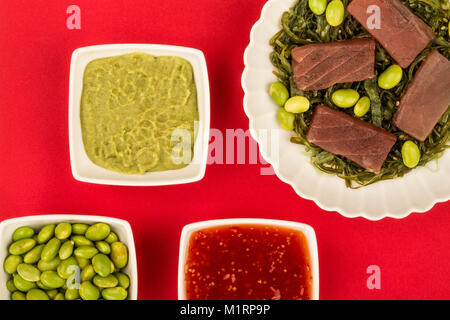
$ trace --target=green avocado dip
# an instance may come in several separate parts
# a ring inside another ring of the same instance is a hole
[[[185,167],[192,161],[194,141],[194,127],[199,118],[197,102],[197,92],[191,64],[183,58],[165,56],[157,57],[142,53],[132,53],[124,55],[93,60],[87,65],[84,74],[80,116],[83,140],[88,157],[96,164],[106,169],[127,174],[142,174],[150,172],[173,170]]]

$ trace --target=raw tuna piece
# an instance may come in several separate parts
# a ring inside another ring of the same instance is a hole
[[[402,99],[398,110],[394,117],[394,124],[403,131],[407,133],[418,140],[423,141],[428,137],[437,123],[450,105],[450,61],[437,51],[432,51],[416,73],[414,78],[410,84],[405,95]]]
[[[402,68],[407,68],[419,54],[431,41],[435,37],[431,28],[398,0],[353,0],[347,8],[348,12],[366,28],[381,44]],[[367,13],[370,6],[377,6],[381,9],[380,14],[380,18],[381,24],[379,29],[373,28],[370,18],[373,13]]]
[[[295,82],[299,90],[317,90],[326,89],[337,83],[341,83],[361,81],[374,76],[375,50],[375,41],[371,38],[365,38],[329,43],[323,43],[306,45],[294,48],[291,53],[293,70]]]
[[[397,140],[396,136],[383,129],[339,111],[335,110],[323,105],[317,106],[307,134],[308,141],[317,145],[323,149],[334,154],[343,156],[353,161],[361,166],[378,174],[391,149]]]

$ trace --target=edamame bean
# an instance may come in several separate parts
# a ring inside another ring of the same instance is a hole
[[[412,141],[406,141],[403,145],[401,150],[403,161],[404,164],[409,168],[414,168],[419,164],[421,157],[421,153],[419,147]]]
[[[7,282],[7,287],[8,291],[10,291],[12,293],[18,290],[15,286],[14,283],[13,279],[9,279]]]
[[[23,262],[23,258],[20,256],[9,255],[5,260],[3,266],[5,272],[9,274],[13,274],[16,273],[17,267],[17,266]]]
[[[292,130],[294,130],[295,115],[291,113],[286,111],[283,107],[279,108],[277,115],[279,122],[283,129],[291,131]]]
[[[94,278],[95,274],[95,271],[92,265],[87,265],[89,266],[84,267],[81,272],[80,279],[81,277],[81,281],[90,281]]]
[[[23,259],[25,263],[29,264],[33,264],[37,263],[40,259],[42,251],[44,247],[44,245],[43,244],[35,247],[27,253],[25,255]]]
[[[117,277],[119,284],[119,286],[125,288],[123,289],[128,289],[128,288],[130,285],[130,280],[128,276],[125,274],[120,272],[115,274],[116,278]]]
[[[296,114],[297,113],[302,113],[308,111],[310,107],[310,102],[306,97],[300,96],[296,96],[291,98],[286,102],[284,109],[288,112]]]
[[[36,284],[34,282],[28,281],[22,278],[19,274],[15,274],[13,277],[13,281],[16,288],[21,291],[23,292],[27,292],[32,289],[36,288]]]
[[[111,260],[113,261],[116,268],[121,269],[125,267],[127,265],[128,261],[128,252],[127,248],[123,243],[119,242],[115,242],[111,244]]]
[[[54,299],[57,294],[58,294],[58,290],[54,289],[52,290],[50,290],[46,291],[46,292],[50,299]]]
[[[82,282],[79,289],[79,293],[80,297],[84,300],[97,300],[100,296],[100,292],[98,288],[93,285],[90,281],[86,281]]]
[[[127,298],[128,292],[124,288],[120,287],[117,287],[113,288],[107,288],[102,291],[102,297],[106,300],[124,300]]]
[[[86,259],[90,259],[94,257],[98,252],[98,249],[94,248],[96,247],[86,246],[82,246],[76,249],[75,248],[74,255],[77,257],[85,258]]]
[[[109,244],[107,242],[103,241],[99,241],[97,242],[96,243],[96,247],[99,251],[99,252],[107,255],[111,253],[111,248]]]
[[[59,250],[59,256],[61,260],[64,260],[72,256],[73,251],[74,247],[74,242],[73,240],[69,240],[62,244],[61,248]]]
[[[49,296],[43,290],[37,289],[31,289],[31,290],[27,292],[26,297],[27,300],[49,300]]]
[[[118,237],[114,232],[110,232],[110,234],[108,236],[105,240],[108,244],[112,244],[114,242],[119,241]]]
[[[77,223],[72,225],[72,233],[76,235],[84,235],[87,230],[90,227],[86,224],[83,224]]]
[[[36,282],[37,287],[41,289],[46,291],[51,290],[51,289],[42,284],[42,283],[40,280]]]
[[[55,231],[55,237],[60,240],[66,239],[71,235],[72,231],[72,225],[68,223],[60,223],[56,226]]]
[[[57,267],[60,263],[61,261],[59,257],[56,257],[50,261],[46,262],[48,261],[39,260],[37,267],[41,272],[48,271],[56,271]]]
[[[43,249],[41,255],[41,260],[48,262],[49,261],[53,260],[58,254],[61,245],[61,241],[60,240],[56,238],[51,238],[53,239],[49,240]]]
[[[26,300],[26,296],[23,292],[17,291],[16,291],[12,293],[11,298],[13,300]]]
[[[332,95],[332,100],[335,105],[341,108],[349,108],[354,106],[358,101],[360,97],[359,93],[355,90],[351,89],[340,89],[335,91]]]
[[[87,246],[94,246],[94,243],[86,238],[87,237],[81,236],[73,236],[72,235],[71,240],[74,241],[76,247]]]
[[[380,88],[388,90],[393,88],[397,86],[401,81],[403,76],[403,69],[398,65],[392,65],[386,69],[379,77],[378,80],[378,84]]]
[[[289,98],[289,93],[286,87],[280,82],[274,82],[270,87],[269,92],[275,103],[281,107],[283,107],[286,102]]]
[[[86,238],[92,241],[98,241],[103,240],[109,236],[110,232],[110,226],[104,223],[96,223],[88,228],[85,234]]]
[[[73,267],[79,268],[77,261],[74,257],[70,257],[59,264],[57,268],[57,272],[60,277],[64,279],[68,279],[69,277],[73,275],[76,270]]]
[[[64,294],[60,293],[58,293],[54,298],[54,300],[65,300]]]
[[[90,260],[88,259],[83,258],[79,257],[76,257],[76,259],[80,268],[82,269],[89,265],[90,264]]]
[[[370,100],[366,95],[359,100],[355,106],[354,111],[355,115],[358,117],[362,117],[367,114],[367,112],[370,110],[371,102]]]
[[[334,27],[341,25],[344,19],[345,13],[345,9],[344,5],[341,0],[332,0],[328,5],[326,9],[326,19],[329,24]]]
[[[96,273],[103,277],[106,277],[111,274],[113,270],[111,268],[111,260],[105,255],[100,253],[100,254],[95,255],[92,259],[92,265]],[[114,252],[114,249],[112,249],[112,252]]]
[[[65,284],[65,280],[58,275],[55,271],[46,271],[41,274],[40,280],[42,284],[46,287],[50,289],[56,289],[61,287]]]
[[[23,279],[31,282],[35,282],[40,280],[40,278],[41,272],[35,267],[29,264],[25,264],[23,263],[17,266],[17,272]]]
[[[327,7],[327,0],[309,0],[309,7],[312,12],[317,15],[322,15],[325,11]]]
[[[117,277],[112,274],[110,274],[110,275],[106,277],[102,277],[98,275],[97,275],[93,278],[93,282],[97,287],[102,288],[111,288],[117,286],[118,282],[119,284]]]
[[[38,234],[37,239],[39,244],[45,243],[51,239],[54,236],[55,224],[52,224],[44,226]]]
[[[32,228],[28,227],[18,227],[14,232],[12,237],[13,241],[17,241],[22,239],[31,238],[34,236],[34,231]]]
[[[67,289],[64,296],[65,298],[65,300],[75,300],[80,298],[79,291],[78,289]]]
[[[36,240],[28,238],[26,239],[22,239],[14,242],[10,245],[9,249],[9,253],[13,255],[22,255],[26,253],[32,249],[36,244]]]

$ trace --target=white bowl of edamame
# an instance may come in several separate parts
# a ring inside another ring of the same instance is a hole
[[[277,176],[284,182],[290,184],[298,195],[305,199],[313,200],[320,208],[329,211],[336,211],[347,218],[362,217],[371,220],[378,220],[388,217],[400,219],[406,217],[413,212],[425,212],[431,209],[436,203],[448,201],[450,197],[450,152],[446,151],[437,161],[431,161],[424,166],[418,166],[403,176],[394,179],[381,181],[358,189],[351,189],[346,186],[344,180],[336,176],[319,171],[312,164],[311,154],[306,151],[304,147],[290,142],[296,133],[292,130],[283,130],[277,118],[278,107],[269,94],[269,88],[278,78],[272,73],[277,69],[271,64],[270,56],[274,49],[270,44],[270,40],[281,28],[280,20],[283,14],[296,4],[299,0],[270,0],[264,6],[260,20],[256,22],[251,32],[249,45],[244,54],[245,68],[242,77],[242,86],[245,93],[244,100],[244,109],[249,119],[249,128],[253,138],[258,142],[262,156],[272,165]]]
[[[124,287],[126,291],[126,299],[133,300],[137,300],[137,267],[136,254],[133,235],[131,227],[127,221],[119,219],[101,216],[79,215],[35,215],[33,216],[22,217],[1,221],[0,226],[0,260],[2,264],[2,269],[0,272],[0,300],[7,300],[12,298],[12,294],[7,282],[12,276],[10,266],[5,261],[6,257],[11,256],[11,244],[20,241],[19,239],[37,241],[30,250],[26,249],[26,254],[16,255],[22,257],[19,259],[22,264],[36,265],[35,271],[39,269],[40,277],[39,281],[36,281],[37,286],[33,284],[33,288],[42,290],[34,290],[38,295],[35,299],[39,299],[39,294],[46,292],[51,299],[59,300],[51,296],[50,291],[44,291],[52,288],[42,288],[43,283],[42,276],[45,273],[37,262],[43,260],[42,256],[46,246],[40,238],[38,233],[44,226],[55,225],[51,228],[52,240],[63,239],[59,248],[63,248],[64,244],[71,242],[72,246],[72,250],[69,258],[61,256],[61,249],[59,249],[59,254],[54,257],[62,262],[72,259],[78,259],[79,256],[75,254],[76,250],[83,246],[78,244],[73,237],[77,235],[81,235],[84,231],[75,233],[75,225],[88,232],[90,226],[97,225],[109,226],[106,231],[108,233],[108,237],[100,241],[91,241],[96,245],[91,248],[96,248],[98,242],[104,242],[109,243],[110,256],[112,258],[113,243],[120,243],[124,245],[128,252],[126,262],[119,266],[120,272],[115,271],[116,278],[121,279],[116,275],[119,273],[126,275],[124,281],[127,284],[123,286],[120,282],[114,287]],[[39,245],[43,247],[39,254],[40,258],[34,263],[27,261],[27,254],[36,249]],[[64,236],[60,237],[57,230],[59,225],[63,228],[64,223],[71,230]],[[81,286],[72,298],[79,300],[81,291]],[[25,292],[21,293],[17,293],[17,299],[28,297]],[[109,286],[107,285],[98,292],[97,298],[102,298],[103,294],[100,292]],[[86,257],[86,266],[90,260],[93,266],[95,261]],[[54,292],[55,295],[59,294],[62,299],[66,293]],[[56,274],[60,274],[65,271],[59,270],[59,265]],[[19,228],[24,229],[23,232],[14,232]],[[16,264],[17,271],[13,274],[21,275]],[[124,290],[120,289],[123,295],[122,299],[125,295]],[[21,235],[26,232],[29,231],[29,235]],[[112,269],[114,258],[110,263]],[[101,250],[97,250],[101,253],[108,254]],[[113,295],[118,292],[110,291]],[[93,278],[87,282],[94,282]],[[81,276],[83,271],[80,265]],[[18,241],[13,242],[13,237]],[[31,235],[31,229],[35,232]],[[23,290],[18,290],[14,292],[25,291]],[[113,271],[110,270],[111,276]],[[16,283],[15,279],[12,283]],[[84,282],[80,281],[80,285]],[[51,240],[45,243],[50,243]]]

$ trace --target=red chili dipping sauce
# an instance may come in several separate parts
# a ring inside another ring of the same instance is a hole
[[[312,299],[312,277],[310,256],[307,240],[304,234],[300,231],[276,226],[260,225],[233,225],[216,227],[200,230],[193,233],[189,241],[185,269],[185,277],[186,299],[191,300],[302,300]]]

